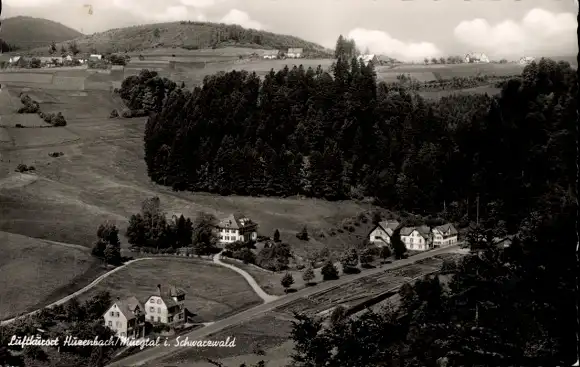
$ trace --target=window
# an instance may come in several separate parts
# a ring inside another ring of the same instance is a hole
[[[115,312],[111,311],[110,314],[111,317],[115,317]]]
[[[161,313],[161,308],[156,309],[158,310],[158,313]]]
[[[119,312],[116,312],[116,317],[120,317],[120,316]]]
[[[155,308],[154,307],[150,307],[150,312],[155,312]]]
[[[155,303],[155,299],[151,299],[150,302],[151,303]]]
[[[111,327],[112,327],[112,321],[108,321],[108,326]]]
[[[161,319],[158,315],[157,320],[159,322],[161,322]]]
[[[161,304],[161,299],[158,299],[157,302],[157,304]]]
[[[168,317],[168,321],[169,323],[173,322],[173,316],[169,316],[171,317]]]
[[[414,242],[414,238],[411,238],[410,241],[412,245]]]
[[[220,240],[223,240],[223,236],[221,234],[219,237]]]
[[[178,319],[183,319],[183,314],[180,313],[178,316]]]
[[[150,320],[153,321],[154,321],[154,316],[150,316]]]

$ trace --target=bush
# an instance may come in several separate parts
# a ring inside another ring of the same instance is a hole
[[[117,109],[113,109],[110,114],[109,118],[115,118],[119,117],[119,113],[118,113]]]
[[[19,164],[15,170],[16,172],[20,172],[21,173],[31,171],[35,171],[35,167],[33,166],[28,166],[24,164]]]
[[[64,117],[61,112],[59,112],[55,115],[53,115],[50,121],[51,125],[52,125],[55,127],[66,126],[67,124],[67,123]]]
[[[62,152],[54,152],[47,154],[51,157],[59,157],[64,155],[64,153]]]
[[[306,226],[304,226],[302,230],[296,234],[296,237],[300,240],[304,241],[308,241],[309,239],[308,231]]]
[[[337,269],[331,261],[327,261],[321,270],[321,273],[323,277],[323,280],[327,281],[330,280],[335,280],[339,278]]]
[[[23,128],[25,127],[21,124],[16,124],[15,127],[18,128]]]
[[[147,111],[146,111],[143,109],[129,110],[131,109],[125,109],[122,113],[122,117],[125,118],[130,118],[143,117],[148,115]]]

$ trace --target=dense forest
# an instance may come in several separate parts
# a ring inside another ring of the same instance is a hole
[[[564,192],[572,190],[575,169],[574,128],[576,113],[576,73],[568,63],[543,59],[526,67],[520,77],[506,82],[500,95],[455,95],[428,102],[402,85],[377,83],[372,64],[362,65],[339,58],[331,71],[298,67],[272,71],[262,79],[251,73],[234,71],[206,77],[203,86],[191,91],[179,88],[175,83],[146,70],[123,81],[120,95],[132,110],[143,109],[152,113],[147,123],[145,138],[145,157],[150,177],[156,182],[182,190],[204,191],[223,194],[282,196],[302,195],[332,200],[350,198],[373,197],[379,206],[404,209],[418,214],[446,212],[452,217],[475,212],[475,197],[479,196],[482,217],[488,206],[510,218],[506,223],[513,229],[519,218],[528,214],[535,198],[546,192],[547,187]],[[558,187],[552,187],[558,177]]]

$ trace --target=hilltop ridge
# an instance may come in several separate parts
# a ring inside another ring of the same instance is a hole
[[[313,56],[320,55],[330,55],[330,51],[318,44],[304,40],[294,36],[278,34],[261,30],[247,29],[237,25],[228,25],[221,23],[180,21],[182,22],[159,23],[111,29],[106,31],[80,37],[74,40],[81,51],[90,52],[96,51],[100,53],[113,52],[132,52],[158,48],[182,48],[190,50],[224,47],[228,46],[261,49],[284,49],[292,47],[303,48],[305,54]],[[34,49],[33,54],[41,54],[47,51],[43,48]],[[66,45],[63,39],[57,46]]]
[[[76,30],[57,22],[42,18],[37,18],[26,16],[17,16],[2,20],[2,33],[0,38],[6,43],[15,46],[20,50],[25,50],[40,47],[48,46],[52,41],[57,42],[61,42],[82,36],[82,33]]]

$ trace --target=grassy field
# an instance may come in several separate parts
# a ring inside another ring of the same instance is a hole
[[[2,253],[0,260],[0,311],[0,319],[6,319],[26,311],[30,311],[56,300],[77,289],[73,289],[76,283],[86,281],[99,275],[102,270],[86,250],[81,248],[56,244],[23,236],[0,231],[0,249]]]
[[[174,285],[184,289],[186,293],[185,305],[188,310],[196,315],[204,322],[214,321],[235,314],[258,304],[263,303],[243,278],[232,270],[201,260],[172,258],[166,259],[144,260],[131,264],[108,277],[90,291],[79,297],[83,300],[89,298],[100,291],[105,290],[110,292],[113,298],[133,295],[143,302],[151,295],[156,293],[156,284],[161,284],[162,288]]]

